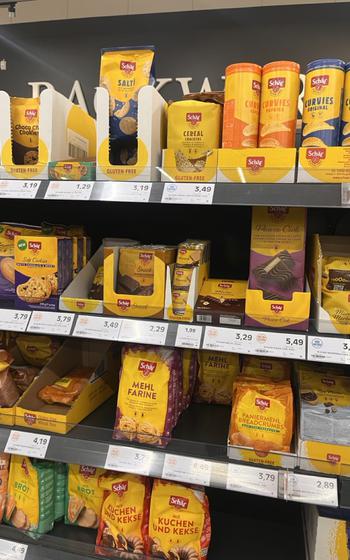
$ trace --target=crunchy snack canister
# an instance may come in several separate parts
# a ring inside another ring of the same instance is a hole
[[[342,107],[342,99],[344,83],[344,76],[345,64],[342,60],[336,59],[321,59],[310,62],[307,66],[303,110],[302,147],[318,147],[337,146],[339,141],[340,123]]]
[[[244,148],[257,147],[258,135],[261,82],[261,66],[251,63],[238,63],[230,65],[226,69],[225,96],[223,122],[223,135],[222,144],[223,148]]]
[[[300,85],[299,75],[300,67],[296,62],[288,61],[277,61],[266,64],[262,70],[262,85],[260,109],[259,130],[259,147],[264,148],[290,148],[295,146],[295,140],[297,113],[297,107]]]
[[[343,146],[350,146],[350,62],[348,62],[345,67],[345,72],[344,93],[343,98],[341,130],[340,144]]]

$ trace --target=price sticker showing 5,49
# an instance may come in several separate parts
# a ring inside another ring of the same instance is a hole
[[[51,437],[50,435],[27,432],[23,432],[15,430],[11,430],[6,446],[4,451],[7,453],[32,457],[41,459],[45,458]]]

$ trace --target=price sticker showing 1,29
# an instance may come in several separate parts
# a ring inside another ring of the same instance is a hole
[[[7,540],[3,539],[0,539],[0,560],[24,560],[26,556],[28,548],[28,545]]]
[[[215,189],[215,185],[210,183],[165,183],[161,203],[184,204],[212,204]]]
[[[11,430],[6,446],[4,450],[7,453],[26,456],[43,459],[46,456],[47,450],[51,437],[50,435],[27,432],[23,432],[15,430]]]
[[[90,199],[94,185],[94,181],[84,181],[80,182],[74,181],[51,181],[48,187],[45,195],[45,199],[54,200],[80,200],[85,201]]]
[[[338,492],[337,479],[335,478],[326,477],[293,473],[288,473],[284,473],[287,478],[286,491],[285,499],[293,501],[309,503],[317,505],[331,506],[338,507]]]
[[[168,329],[168,324],[163,322],[147,321],[131,320],[123,319],[122,325],[120,331],[119,340],[127,342],[138,342],[148,344],[165,345]]]
[[[83,315],[79,315],[74,331],[74,336],[97,339],[117,341],[119,336],[121,321],[120,319]]]

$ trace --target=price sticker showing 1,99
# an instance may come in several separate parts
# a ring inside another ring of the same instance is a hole
[[[175,346],[187,348],[198,349],[200,348],[200,345],[203,327],[195,325],[185,325],[179,324],[178,326],[175,344]]]
[[[6,446],[4,450],[7,453],[32,457],[41,459],[45,458],[51,437],[50,435],[37,433],[23,432],[15,430],[11,430]]]

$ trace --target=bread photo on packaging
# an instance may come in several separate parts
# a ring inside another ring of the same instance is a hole
[[[38,396],[39,398],[48,404],[60,404],[70,406],[74,403],[88,383],[94,370],[88,367],[77,367],[72,370],[62,378],[56,380],[54,384],[45,386],[39,391]]]

